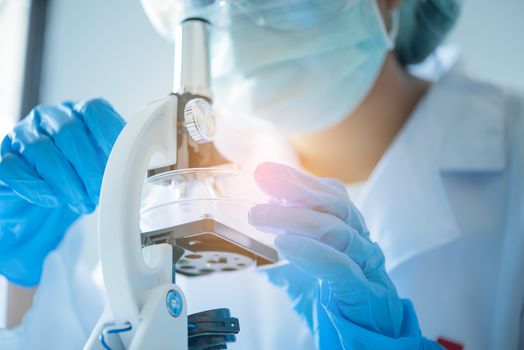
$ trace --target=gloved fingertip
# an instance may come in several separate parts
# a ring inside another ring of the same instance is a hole
[[[312,238],[293,234],[285,234],[279,235],[275,238],[275,246],[279,252],[291,261],[319,260],[324,255],[324,259],[328,259],[333,257],[338,254],[343,255],[343,253],[338,252],[332,248]]]
[[[275,246],[279,251],[281,253],[284,255],[295,255],[297,247],[297,240],[296,236],[290,235],[280,235],[275,238]]]
[[[87,100],[79,102],[75,105],[75,110],[79,113],[86,118],[91,119],[88,117],[98,116],[97,120],[98,119],[109,114],[113,117],[111,118],[103,118],[106,123],[111,123],[112,129],[116,129],[115,130],[117,136],[125,124],[124,120],[111,104],[106,100],[102,98],[94,98],[96,99]]]
[[[76,102],[68,100],[68,101],[61,102],[63,106],[72,110],[76,107],[75,106]]]
[[[263,162],[256,167],[255,172],[256,175],[264,176],[265,175],[270,175],[275,169],[275,168],[280,166],[279,164],[272,162]]]
[[[304,174],[293,168],[286,165],[275,163],[267,162],[259,165],[254,173],[255,181],[263,192],[272,198],[285,202],[293,202],[304,201],[304,197],[308,195],[311,180],[309,175]]]
[[[266,162],[259,164],[256,168],[254,172],[255,180],[259,183],[264,183],[268,181],[270,179],[275,177],[275,173],[279,172],[284,165],[279,164],[277,163],[269,162]]]
[[[106,100],[103,98],[100,97],[96,98],[85,100],[80,101],[76,103],[75,102],[74,109],[77,111],[83,113],[88,109],[91,108],[101,108],[105,110],[106,111],[110,111],[115,112],[115,111],[112,105]]]
[[[88,194],[88,204],[84,205],[86,208],[88,212],[92,211],[98,206],[99,200],[99,193],[98,193],[94,191],[88,191],[87,196]]]
[[[97,206],[97,205],[91,202],[85,204],[85,214],[90,214],[94,212]]]
[[[7,279],[11,284],[19,286],[25,288],[29,288],[36,287],[40,282],[42,272],[40,268],[39,271],[35,272],[31,272],[31,274],[28,274],[22,277],[23,276],[12,276],[9,274],[5,274],[5,275]]]
[[[264,226],[268,221],[269,214],[269,210],[268,206],[263,204],[253,206],[249,211],[248,214],[248,221],[251,225],[256,227],[259,226]]]
[[[257,226],[257,223],[255,218],[254,220],[253,216],[256,214],[253,214],[253,208],[251,208],[248,212],[248,223],[253,226]]]
[[[125,125],[125,120],[119,115],[110,103],[101,98],[94,99],[80,102],[75,106],[75,110],[85,122],[88,128],[93,135],[98,145],[102,150],[105,156],[108,157],[117,138]]]
[[[100,198],[100,197],[99,193],[93,193],[91,196],[92,203],[94,204],[94,207],[98,206]]]

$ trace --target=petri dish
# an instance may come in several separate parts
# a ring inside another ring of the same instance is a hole
[[[278,258],[274,245],[274,235],[258,231],[248,223],[248,212],[254,204],[268,202],[269,198],[258,188],[252,173],[230,168],[192,168],[172,171],[160,174],[147,179],[143,187],[140,220],[141,231],[146,235],[151,232],[175,245],[184,249],[176,265],[177,272],[190,276],[194,276],[220,272],[229,272],[251,267],[256,264],[265,265],[276,262]],[[240,249],[231,249],[232,245]]]

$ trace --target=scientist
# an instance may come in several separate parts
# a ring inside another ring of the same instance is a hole
[[[512,91],[470,79],[454,67],[443,71],[442,65],[434,65],[432,82],[410,73],[406,66],[419,63],[432,54],[456,20],[461,6],[458,0],[307,0],[303,1],[230,2],[242,10],[214,35],[213,87],[217,104],[234,121],[267,133],[272,127],[287,135],[302,168],[320,179],[272,162],[260,165],[254,173],[259,186],[275,201],[253,207],[248,217],[253,226],[278,235],[275,245],[290,264],[261,272],[245,271],[197,280],[185,290],[191,303],[205,306],[211,298],[205,286],[213,281],[213,297],[221,296],[243,323],[237,349],[438,349],[440,344],[449,349],[517,349],[523,338],[524,272],[524,190],[524,100]],[[38,286],[33,305],[18,328],[0,332],[0,347],[16,349],[69,349],[82,347],[104,304],[89,275],[77,258],[83,246],[76,219],[96,209],[103,171],[113,144],[125,122],[106,101],[98,100],[37,107],[2,141],[0,168],[0,272],[16,285]]]

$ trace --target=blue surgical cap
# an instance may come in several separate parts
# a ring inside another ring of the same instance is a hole
[[[401,4],[399,10],[400,11],[399,32],[397,37],[395,50],[401,63],[405,65],[418,63],[422,61],[438,47],[445,37],[453,27],[459,16],[462,5],[462,0],[404,0]]]

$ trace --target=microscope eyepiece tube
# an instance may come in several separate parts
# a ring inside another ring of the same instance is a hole
[[[174,83],[173,92],[181,95],[186,93],[211,99],[210,80],[209,41],[208,35],[209,33],[209,22],[200,18],[188,18],[178,25],[175,37],[175,60]]]

